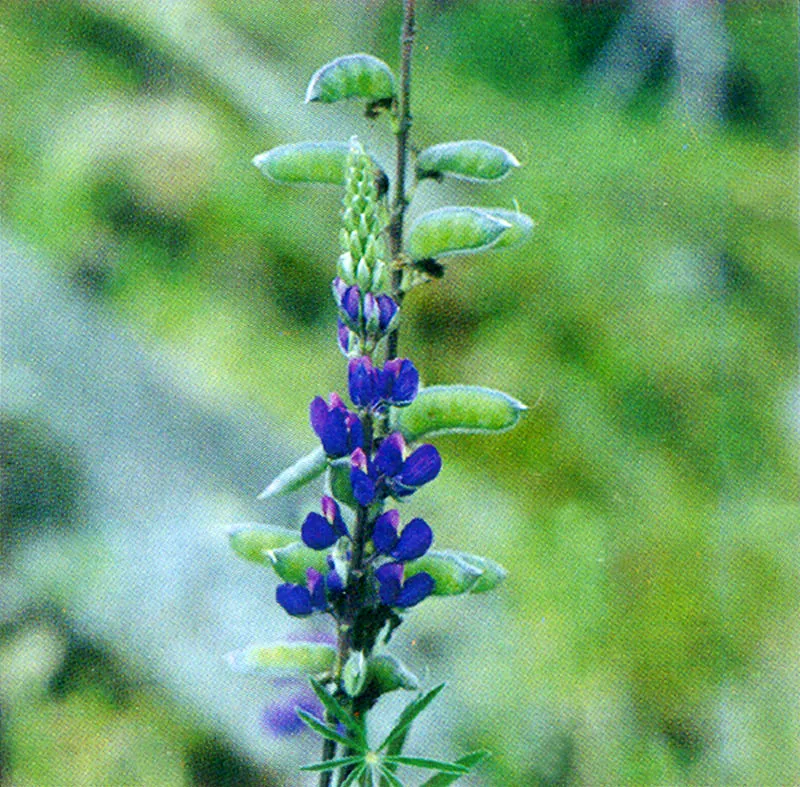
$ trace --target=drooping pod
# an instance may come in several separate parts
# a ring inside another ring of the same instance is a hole
[[[340,57],[324,65],[313,74],[308,86],[305,99],[306,103],[314,102],[329,103],[354,97],[366,99],[368,113],[374,112],[377,108],[389,106],[396,93],[395,80],[392,71],[385,62],[369,54],[359,53]]]
[[[482,140],[462,140],[434,145],[423,150],[417,158],[416,165],[418,179],[431,178],[441,179],[445,175],[468,181],[494,181],[502,179],[514,168],[519,166],[518,160],[506,149]]]

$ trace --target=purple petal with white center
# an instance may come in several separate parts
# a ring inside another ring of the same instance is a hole
[[[372,538],[375,548],[378,553],[388,555],[391,553],[398,541],[397,532],[399,525],[399,512],[396,510],[391,510],[384,513],[375,521],[374,525]]]
[[[287,583],[278,586],[276,589],[276,601],[289,614],[295,616],[306,616],[312,613],[311,595],[307,587],[296,584]]]
[[[331,496],[323,496],[321,500],[321,504],[323,515],[332,528],[337,538],[345,535],[349,537],[349,533],[345,523],[341,515],[340,508],[336,501]]]
[[[381,473],[388,476],[394,476],[399,474],[403,470],[404,462],[405,440],[400,432],[394,432],[384,439],[376,452],[375,463]]]
[[[301,536],[304,544],[312,549],[319,550],[327,549],[335,543],[339,537],[331,523],[324,517],[314,512],[310,512],[305,519],[301,528]]]
[[[404,486],[418,487],[431,481],[437,476],[441,468],[441,458],[437,450],[433,445],[425,444],[416,449],[408,458],[403,465],[402,471],[398,476],[397,481]]]
[[[416,559],[424,555],[431,545],[433,540],[433,532],[427,523],[422,518],[414,518],[403,529],[399,539],[391,552],[392,557],[403,562]]]
[[[433,592],[436,583],[428,572],[420,572],[407,580],[394,600],[394,606],[406,608],[418,604]]]

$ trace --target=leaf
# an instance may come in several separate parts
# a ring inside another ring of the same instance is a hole
[[[371,55],[360,53],[340,57],[318,69],[312,76],[308,86],[305,99],[306,103],[317,101],[324,103],[330,103],[353,97],[366,99],[369,105],[388,105],[395,95],[395,81],[392,71],[386,63]]]
[[[232,548],[239,556],[256,563],[272,566],[272,562],[266,552],[292,544],[300,541],[300,533],[296,530],[276,525],[270,525],[251,523],[242,523],[233,526],[229,533],[229,543]]]
[[[350,773],[341,784],[340,787],[349,787],[355,784],[357,780],[361,778],[366,770],[366,766],[367,765],[363,764],[357,767],[353,770]]]
[[[322,643],[298,642],[286,642],[263,645],[255,645],[226,654],[226,659],[233,668],[239,671],[275,674],[299,673],[312,674],[323,674],[334,666],[336,655],[336,647]]]
[[[356,764],[363,761],[363,755],[354,756],[335,759],[300,767],[300,770],[316,772],[322,772],[334,770],[340,767],[345,767]],[[297,713],[303,713],[299,711]]]
[[[430,177],[439,178],[444,175],[470,181],[492,181],[501,179],[507,175],[511,169],[519,166],[518,160],[508,151],[503,148],[481,140],[463,140],[434,145],[422,151],[415,162],[418,179]]]
[[[327,459],[321,446],[300,459],[291,466],[283,471],[258,495],[258,499],[268,499],[279,495],[297,490],[317,477],[321,475],[327,465]]]
[[[346,748],[357,748],[358,744],[354,741],[342,735],[336,730],[316,718],[311,714],[297,707],[296,713],[307,725],[321,736],[340,744]],[[311,766],[306,766],[303,770],[322,770]],[[362,758],[358,757],[354,760],[357,761]]]
[[[345,726],[361,744],[365,744],[365,733],[363,723],[353,717],[339,702],[335,697],[326,690],[324,686],[313,678],[311,678],[310,683],[315,693],[322,703],[328,713]]]
[[[383,766],[380,771],[382,778],[387,782],[389,787],[403,787],[402,783],[392,771],[389,767]]]
[[[442,256],[469,253],[489,249],[499,240],[504,232],[513,226],[510,222],[502,218],[496,217],[475,208],[448,206],[422,214],[410,227],[407,244],[408,253],[414,261],[436,259]]]
[[[266,552],[276,573],[285,582],[304,585],[307,579],[306,570],[311,567],[323,574],[327,572],[327,551],[314,550],[299,542]]]
[[[399,659],[392,655],[384,653],[370,656],[368,664],[368,682],[377,689],[378,694],[383,694],[400,689],[415,690],[419,688],[419,680]]]
[[[469,589],[469,593],[479,593],[488,591],[493,589],[503,582],[507,575],[506,570],[498,563],[490,559],[485,557],[459,551],[452,551],[456,556],[465,562],[482,571],[478,579]]]
[[[443,683],[437,686],[425,694],[419,697],[404,708],[396,724],[386,737],[377,750],[380,751],[391,745],[393,741],[403,735],[420,713],[427,707],[447,684]]]
[[[461,765],[428,758],[412,757],[398,755],[386,757],[384,761],[388,763],[405,765],[409,766],[434,770],[438,770],[444,773],[456,774],[461,775],[467,773],[469,769]]]
[[[511,225],[510,229],[502,235],[492,248],[496,250],[508,248],[526,241],[531,235],[535,225],[530,216],[521,212],[498,208],[480,208],[485,212],[494,217],[507,222]]]
[[[441,773],[432,777],[424,782],[420,787],[446,787],[456,781],[461,776],[452,774]],[[455,763],[461,765],[471,770],[476,765],[485,759],[490,753],[485,750],[480,750],[471,753],[460,758]]]
[[[399,429],[408,441],[413,441],[436,434],[466,433],[471,434],[498,433],[511,429],[527,409],[525,405],[507,394],[493,389],[476,386],[460,385],[423,387],[413,402],[406,407],[392,409],[392,429]]]
[[[445,596],[458,595],[471,591],[483,573],[481,569],[467,562],[454,552],[438,551],[432,550],[420,558],[406,563],[404,574],[407,579],[423,571],[431,575],[435,583],[433,595],[438,596]]]

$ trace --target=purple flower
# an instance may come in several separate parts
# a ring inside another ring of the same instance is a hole
[[[419,384],[419,374],[413,363],[409,359],[397,358],[386,362],[382,371],[382,380],[381,399],[389,404],[396,406],[405,406],[411,403],[417,395]]]
[[[357,332],[361,330],[362,319],[361,321],[361,294],[357,285],[348,286],[340,277],[334,279],[332,286],[335,299],[340,312],[341,318],[348,327]]]
[[[350,399],[357,407],[373,407],[380,401],[382,376],[380,371],[374,367],[369,356],[364,355],[350,360],[348,367],[348,379]]]
[[[306,616],[318,611],[326,611],[328,607],[328,595],[335,595],[342,590],[342,582],[337,572],[332,569],[324,576],[313,568],[306,568],[307,585],[287,583],[279,585],[276,589],[276,600],[288,614],[295,616]],[[328,566],[333,566],[330,560]]]
[[[342,536],[349,536],[349,532],[343,519],[338,505],[334,499],[328,496],[323,496],[321,500],[322,515],[311,511],[307,516],[301,528],[302,541],[309,547],[316,550],[326,549],[331,546]]]
[[[279,689],[281,695],[279,700],[271,704],[264,710],[261,720],[263,728],[269,733],[277,737],[286,737],[295,735],[309,728],[296,713],[299,708],[318,717],[323,717],[324,710],[319,700],[303,681],[290,678],[274,681],[274,685]]]
[[[317,397],[310,403],[310,422],[313,429],[321,441],[325,453],[332,458],[342,457],[350,454],[355,448],[363,445],[364,438],[362,425],[357,415],[347,410],[341,398],[335,393],[330,393],[330,405],[321,397]]]
[[[441,458],[437,450],[433,445],[425,444],[419,447],[406,457],[408,449],[401,432],[394,432],[384,439],[376,453],[374,464],[377,470],[384,478],[384,482],[390,494],[396,497],[402,497],[410,495],[419,487],[434,479],[441,469]]]
[[[379,595],[382,603],[387,606],[405,608],[416,605],[432,593],[435,583],[432,577],[426,572],[420,572],[403,582],[403,563],[392,562],[383,565],[374,572],[379,584]]]
[[[374,467],[362,449],[358,448],[351,454],[351,470],[350,477],[353,494],[358,503],[363,506],[369,505],[375,500],[377,479]]]
[[[349,357],[351,351],[355,345],[355,335],[340,318],[337,321],[337,341],[340,351],[347,357]]]
[[[379,338],[387,332],[393,324],[399,309],[397,303],[388,295],[375,295],[369,292],[364,295],[363,313],[366,331]]]
[[[432,530],[426,522],[420,518],[411,519],[398,536],[399,518],[399,512],[393,509],[384,513],[375,521],[372,538],[375,548],[378,553],[390,556],[399,562],[403,562],[416,559],[424,555],[431,545],[433,538]]]

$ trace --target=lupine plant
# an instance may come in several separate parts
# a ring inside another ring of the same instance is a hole
[[[385,62],[366,54],[347,55],[322,66],[310,79],[305,102],[329,103],[354,98],[366,102],[367,117],[388,121],[397,145],[392,179],[354,136],[348,142],[316,141],[282,145],[254,158],[254,164],[276,184],[334,184],[344,187],[340,250],[331,289],[338,311],[336,341],[347,362],[347,401],[337,392],[310,402],[310,425],[320,445],[274,479],[259,497],[269,499],[296,490],[324,474],[326,489],[317,509],[308,513],[299,529],[274,524],[234,528],[229,540],[239,556],[272,568],[280,579],[275,600],[291,617],[327,616],[332,621],[330,640],[310,638],[252,646],[230,655],[234,667],[271,673],[290,700],[267,711],[265,725],[276,732],[292,732],[305,725],[322,737],[322,759],[303,770],[319,772],[319,785],[401,785],[400,766],[435,771],[424,785],[449,785],[476,765],[487,753],[479,750],[452,762],[402,753],[413,721],[440,693],[444,684],[416,694],[383,741],[372,741],[367,718],[383,694],[398,690],[419,692],[419,679],[388,649],[393,633],[415,607],[431,598],[492,590],[506,574],[496,561],[461,551],[432,549],[435,535],[428,521],[406,514],[406,502],[438,476],[442,463],[438,449],[423,440],[440,434],[501,432],[514,426],[526,407],[504,392],[468,385],[422,387],[414,362],[397,354],[403,301],[411,290],[445,275],[450,257],[502,248],[525,239],[534,223],[517,209],[447,206],[422,214],[407,229],[404,225],[411,191],[419,180],[453,178],[480,183],[500,180],[519,164],[512,154],[497,145],[475,140],[443,142],[413,154],[409,140],[411,60],[415,31],[415,2],[405,0],[399,81]]]

